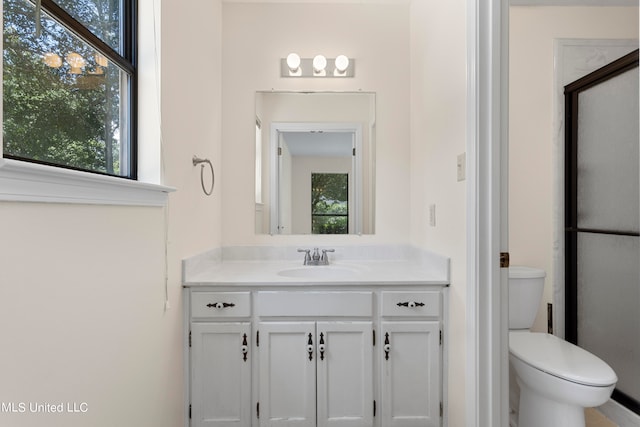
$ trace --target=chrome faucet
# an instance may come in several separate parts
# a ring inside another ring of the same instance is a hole
[[[319,248],[313,248],[313,256],[310,249],[298,249],[298,252],[302,252],[305,253],[304,258],[303,265],[312,265],[316,266],[321,265],[329,265],[329,259],[326,252],[335,252],[335,249],[323,249],[321,255]]]
[[[319,261],[320,261],[321,257],[319,253],[319,248],[314,248],[312,257],[313,265],[318,265]]]

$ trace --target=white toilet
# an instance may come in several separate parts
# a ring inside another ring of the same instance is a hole
[[[534,322],[543,292],[545,271],[529,267],[514,266],[509,268],[509,360],[520,392],[516,418],[512,416],[512,424],[521,427],[585,427],[584,408],[598,406],[606,402],[614,389],[617,379],[615,372],[602,360],[585,350],[550,334],[529,332],[529,329]]]

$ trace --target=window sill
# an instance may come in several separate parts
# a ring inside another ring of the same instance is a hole
[[[153,184],[65,169],[7,159],[0,158],[0,201],[88,204],[133,206],[165,206],[169,192],[175,192],[174,188]]]

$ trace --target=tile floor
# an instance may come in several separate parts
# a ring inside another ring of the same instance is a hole
[[[617,427],[617,425],[611,421],[594,408],[586,408],[585,413],[586,427]]]

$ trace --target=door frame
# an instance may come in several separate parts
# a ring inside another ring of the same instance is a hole
[[[508,0],[467,0],[467,73],[468,77],[467,106],[467,167],[469,172],[467,186],[467,371],[468,382],[466,386],[467,402],[466,425],[471,426],[507,427],[508,423],[508,313],[507,268],[500,268],[500,252],[508,253],[507,183],[508,163],[507,139],[508,123],[508,38],[502,36],[508,32]]]
[[[353,191],[354,197],[353,203],[349,202],[349,221],[353,223],[353,234],[362,234],[363,219],[360,215],[363,211],[363,198],[362,155],[363,151],[362,130],[362,125],[358,123],[328,122],[273,122],[269,131],[270,138],[269,151],[270,170],[278,173],[270,173],[270,194],[269,198],[270,222],[269,234],[274,235],[281,234],[280,225],[280,184],[279,179],[281,174],[278,150],[280,142],[280,134],[290,132],[308,132],[312,131],[333,132],[346,132],[354,134],[353,143],[354,154],[352,158],[352,171],[354,187]]]

